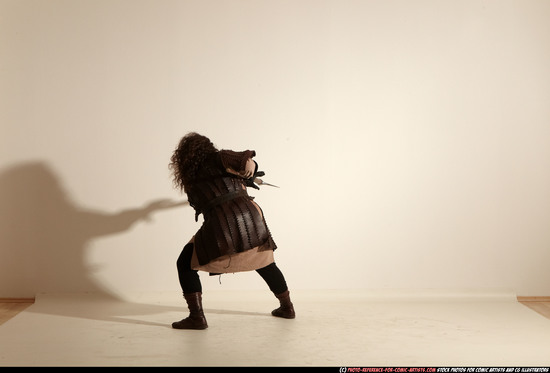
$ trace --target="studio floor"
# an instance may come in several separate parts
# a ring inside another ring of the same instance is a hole
[[[203,301],[209,328],[203,331],[173,330],[169,324],[186,316],[187,311],[179,294],[171,293],[140,294],[124,299],[94,294],[39,294],[33,304],[0,326],[0,366],[312,366],[357,367],[444,366],[448,367],[481,366],[550,366],[550,320],[516,301],[515,294],[482,294],[389,296],[358,291],[291,291],[298,318],[289,320],[272,317],[269,312],[278,305],[276,299],[266,291],[212,291],[204,294]]]

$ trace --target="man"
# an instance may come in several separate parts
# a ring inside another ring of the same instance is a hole
[[[213,143],[206,137],[191,131],[181,139],[171,158],[170,168],[172,171],[174,184],[187,195],[189,203],[196,211],[195,221],[201,213],[204,219],[203,224],[182,251],[177,261],[179,281],[190,312],[187,318],[173,323],[172,327],[178,329],[204,329],[208,327],[202,306],[202,288],[198,272],[199,270],[217,274],[256,270],[279,300],[281,306],[271,312],[273,316],[291,319],[295,318],[295,313],[284,276],[274,261],[274,251],[277,247],[268,228],[261,209],[247,193],[247,186],[256,187],[254,180],[259,173],[257,163],[251,159],[255,156],[255,151],[249,150],[238,152],[227,150],[217,150]]]

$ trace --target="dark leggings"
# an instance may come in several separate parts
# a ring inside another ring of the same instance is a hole
[[[183,249],[177,261],[177,266],[179,281],[184,294],[198,292],[202,292],[202,287],[199,276],[198,271],[191,268],[191,260],[193,252],[193,243],[188,243]],[[285,292],[288,288],[284,277],[282,273],[273,261],[271,264],[256,271],[266,282],[270,290],[275,294],[279,294]]]

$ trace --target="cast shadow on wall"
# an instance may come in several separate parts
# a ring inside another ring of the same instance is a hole
[[[94,238],[127,231],[137,222],[148,218],[154,213],[164,209],[188,205],[187,201],[158,200],[147,203],[142,207],[128,209],[114,213],[95,211],[77,206],[70,200],[59,179],[49,166],[43,162],[30,162],[13,166],[0,172],[0,285],[1,297],[31,297],[38,293],[51,292],[92,292],[104,300],[122,303],[118,297],[97,281],[85,261],[87,245]],[[112,315],[106,314],[91,318],[109,319]],[[144,304],[140,310],[134,308],[133,312],[144,312]],[[154,311],[147,308],[147,313]],[[16,294],[8,294],[13,290]]]

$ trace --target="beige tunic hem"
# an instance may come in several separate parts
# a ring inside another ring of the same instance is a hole
[[[203,271],[211,273],[232,273],[250,271],[262,268],[274,262],[274,253],[272,249],[263,249],[259,246],[244,252],[223,256],[212,261],[202,266],[199,263],[195,251],[193,253],[191,263],[191,268],[195,270]]]

